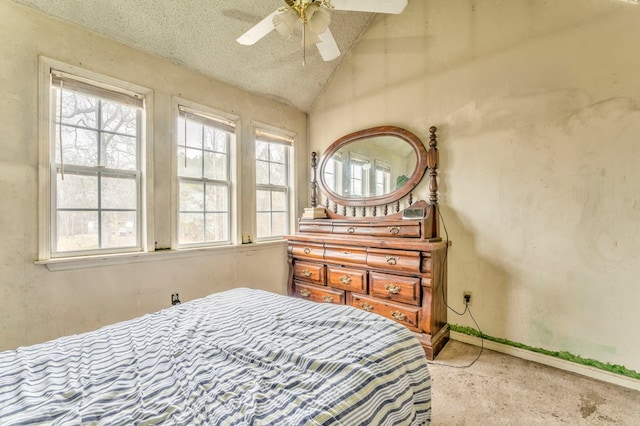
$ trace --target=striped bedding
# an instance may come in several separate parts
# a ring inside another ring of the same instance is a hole
[[[88,333],[61,338],[41,344],[0,353],[0,425],[393,425],[420,425],[429,423],[431,402],[428,367],[420,344],[406,328],[382,317],[345,306],[315,303],[248,288],[240,288],[216,294]]]

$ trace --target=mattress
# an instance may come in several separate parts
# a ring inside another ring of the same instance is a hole
[[[0,353],[0,425],[407,425],[428,424],[431,413],[431,382],[424,352],[414,335],[404,327],[378,315],[341,305],[321,304],[253,289],[238,288],[174,306],[152,314],[85,333]]]

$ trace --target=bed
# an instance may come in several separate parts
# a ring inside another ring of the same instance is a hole
[[[431,385],[425,354],[419,342],[407,328],[381,316],[341,305],[325,305],[249,288],[237,288],[171,307],[152,314],[85,333],[0,353],[0,425],[311,425],[420,425],[430,423]]]

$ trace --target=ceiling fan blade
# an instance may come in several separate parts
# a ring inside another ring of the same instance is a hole
[[[244,45],[253,45],[258,41],[265,36],[275,28],[273,21],[274,15],[279,12],[276,10],[262,20],[238,38],[237,42]]]
[[[340,51],[334,38],[329,28],[328,28],[320,35],[321,41],[318,43],[316,45],[324,61],[330,61],[340,56]]]
[[[332,0],[331,3],[336,10],[342,10],[379,13],[399,14],[404,10],[408,2],[407,0]]]

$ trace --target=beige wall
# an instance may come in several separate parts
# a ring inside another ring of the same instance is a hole
[[[45,266],[33,264],[37,257],[38,200],[38,59],[40,55],[152,89],[154,93],[154,233],[160,247],[169,247],[171,238],[171,176],[167,173],[171,163],[171,97],[176,96],[240,116],[241,127],[240,152],[241,187],[241,234],[250,234],[252,229],[253,177],[251,172],[252,120],[297,133],[296,155],[301,165],[296,184],[304,196],[297,208],[305,205],[308,183],[305,114],[275,102],[254,96],[153,56],[145,54],[79,28],[53,19],[5,0],[0,0],[0,157],[0,350],[38,342],[63,335],[92,329],[169,306],[171,293],[179,292],[183,301],[236,286],[251,286],[284,293],[286,289],[286,249],[284,243],[246,246],[189,257],[174,257],[170,254],[160,254],[150,260],[136,263],[51,273]]]
[[[640,314],[640,166],[640,54],[640,4],[610,0],[411,0],[402,16],[378,16],[346,59],[310,114],[310,149],[320,151],[345,133],[387,123],[407,128],[427,142],[429,125],[439,126],[441,171],[440,186],[442,213],[453,244],[449,254],[449,304],[462,311],[462,291],[473,291],[472,310],[484,333],[533,346],[576,354],[640,371],[640,339],[636,338]],[[450,323],[473,326],[468,316],[461,318],[449,312]],[[424,184],[417,192],[424,199],[429,192]]]

